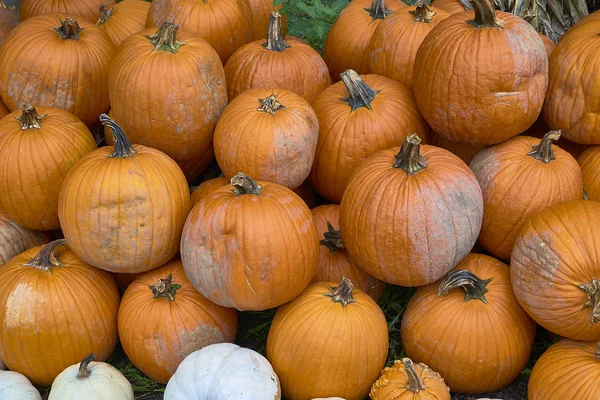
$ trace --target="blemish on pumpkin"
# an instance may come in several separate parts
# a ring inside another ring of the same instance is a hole
[[[35,292],[29,284],[21,283],[11,292],[7,299],[5,307],[5,313],[4,326],[9,329],[16,328],[23,328],[28,330],[32,330],[35,334],[39,333],[39,324],[36,317],[32,311],[37,309],[46,299],[38,299]]]
[[[222,331],[218,327],[211,325],[200,325],[191,331],[181,331],[179,335],[180,348],[179,349],[179,355],[182,360],[190,354],[195,351],[212,344],[222,343],[225,342],[225,337]]]

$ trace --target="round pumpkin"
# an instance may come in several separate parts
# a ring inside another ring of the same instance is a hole
[[[222,188],[224,186],[229,185],[230,179],[225,178],[223,175],[219,177],[215,178],[205,181],[195,188],[191,194],[191,203],[192,207],[194,206],[207,196],[218,189]]]
[[[376,301],[381,298],[385,290],[386,284],[374,278],[363,271],[356,265],[346,250],[339,228],[339,205],[323,205],[312,209],[313,220],[319,237],[319,259],[316,272],[312,280],[313,283],[318,282],[335,282],[339,281],[344,277],[348,278],[354,283],[355,287],[366,293]]]
[[[19,254],[33,247],[48,243],[50,236],[45,232],[35,231],[23,227],[11,220],[0,210],[0,267]]]
[[[598,247],[600,235],[600,203],[592,200],[574,200],[553,205],[532,216],[524,225],[515,243],[511,258],[511,278],[514,291],[522,307],[539,325],[558,335],[575,340],[600,340],[600,264]]]
[[[280,13],[272,11],[269,23],[269,34],[267,40],[258,40],[247,44],[235,52],[225,65],[228,97],[230,101],[246,90],[257,88],[270,89],[276,88],[289,90],[301,96],[311,104],[318,94],[330,86],[331,82],[326,64],[318,53],[309,45],[294,38],[288,37],[284,40]]]
[[[96,149],[95,139],[85,125],[77,118],[67,111],[51,107],[40,107],[36,110],[31,104],[25,102],[22,111],[16,111],[0,121],[0,208],[10,219],[27,228],[38,230],[51,230],[60,228],[58,213],[58,200],[61,186],[68,172],[77,161],[85,155]]]
[[[440,147],[449,151],[457,156],[462,160],[468,165],[472,160],[485,146],[483,145],[473,145],[462,143],[454,142],[434,133],[431,136],[431,144]]]
[[[89,126],[95,124],[100,114],[108,110],[109,106],[108,85],[108,69],[114,53],[114,46],[108,35],[93,23],[81,18],[77,20],[63,14],[46,14],[28,19],[18,25],[0,47],[0,95],[10,110],[15,111],[26,101],[39,106],[50,106],[64,109],[72,113]]]
[[[0,269],[0,304],[6,305],[0,308],[0,357],[11,370],[21,373],[37,385],[49,386],[62,370],[79,361],[87,354],[94,352],[100,360],[105,360],[113,351],[117,342],[117,313],[119,305],[119,294],[112,276],[85,263],[68,248],[64,240],[57,240],[46,245],[30,249],[15,257]]]
[[[83,157],[71,170],[65,179],[59,195],[59,218],[64,235],[74,253],[88,263],[111,272],[134,273],[148,271],[166,263],[177,254],[183,226],[190,207],[189,188],[183,174],[175,162],[162,152],[142,145],[131,145],[122,129],[106,115],[101,115],[101,121],[113,131],[115,145],[103,147]]]
[[[144,30],[148,13],[150,8],[150,2],[143,0],[124,0],[110,8],[105,5],[100,5],[100,14],[97,20],[96,25],[101,29],[108,34],[114,45],[117,47],[127,38]]]
[[[214,152],[218,163],[225,176],[231,179],[237,172],[241,171],[259,179],[282,185],[292,189],[299,187],[307,178],[312,167],[319,134],[319,124],[315,112],[308,102],[298,95],[285,89],[251,89],[237,96],[225,110],[216,127],[214,137]]]
[[[410,89],[413,87],[413,69],[417,50],[427,35],[439,22],[451,15],[446,11],[426,5],[423,0],[419,0],[413,7],[408,7],[395,11],[382,21],[373,33],[366,51],[366,57],[368,61],[368,68],[369,73],[381,75],[394,79]]]
[[[453,15],[439,23],[426,37],[418,51],[415,59],[413,83],[417,104],[423,116],[436,133],[450,140],[477,145],[488,145],[502,142],[525,131],[535,122],[542,107],[548,79],[548,59],[542,40],[532,26],[518,16],[494,10],[491,0],[473,0],[475,12],[470,11]]]
[[[600,177],[600,146],[591,146],[585,150],[578,159],[578,162],[581,168],[583,176],[583,186],[588,199],[600,201],[600,183],[598,180]]]
[[[450,14],[455,14],[463,12],[466,10],[460,0],[434,0],[430,3],[433,7],[444,10]]]
[[[345,245],[352,259],[367,273],[382,281],[403,286],[421,286],[438,280],[466,257],[475,243],[480,230],[483,211],[483,201],[480,187],[474,175],[458,157],[443,149],[427,145],[421,146],[419,137],[415,134],[406,137],[401,148],[393,148],[376,153],[358,166],[349,181],[341,203],[340,212],[340,226]]]
[[[509,267],[489,256],[471,253],[454,269],[439,281],[417,289],[407,306],[401,324],[401,334],[403,347],[408,357],[418,362],[425,363],[443,376],[446,383],[453,392],[474,394],[492,391],[508,385],[519,375],[527,362],[533,345],[536,325],[521,308],[512,290]]]
[[[0,398],[4,399],[19,400],[42,400],[40,393],[38,391],[24,375],[11,371],[4,371],[0,370]]]
[[[551,346],[537,361],[532,370],[528,385],[528,400],[544,400],[553,398],[560,399],[581,399],[592,398],[600,392],[600,343],[594,342],[579,342],[565,339]]]
[[[541,140],[526,136],[518,136],[498,145],[488,147],[477,154],[470,165],[481,187],[484,201],[483,221],[478,243],[492,255],[503,260],[509,260],[517,237],[522,228],[531,216],[545,208],[564,201],[581,199],[583,195],[583,186],[582,173],[576,160],[567,152],[552,144],[560,138],[560,131],[550,131]]]
[[[415,133],[424,138],[428,132],[427,125],[418,112],[412,93],[402,85],[392,79],[375,75],[359,75],[353,70],[342,72],[342,81],[333,85],[318,96],[313,105],[319,121],[319,137],[314,164],[310,176],[311,183],[322,196],[335,203],[340,202],[350,177],[358,165],[374,153],[398,145],[406,136]]]
[[[544,44],[548,57],[550,57],[552,53],[556,47],[556,44],[547,36],[539,32],[538,33]]]
[[[85,18],[88,22],[96,21],[98,16],[98,11],[101,5],[111,7],[115,4],[115,0],[20,0],[19,13],[20,20],[24,21],[29,18],[46,14],[55,13],[68,14],[74,17],[76,16]]]
[[[19,19],[13,7],[7,6],[4,0],[0,0],[0,46],[4,39],[15,26],[19,23]]]
[[[180,260],[174,260],[161,267],[138,276],[125,292],[120,306],[118,318],[118,328],[120,341],[129,360],[147,376],[161,383],[166,384],[184,359],[193,352],[211,344],[234,341],[237,329],[237,314],[235,310],[224,308],[209,301],[196,291],[187,278]]]

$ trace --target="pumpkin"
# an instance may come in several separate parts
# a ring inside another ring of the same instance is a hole
[[[11,220],[0,210],[0,266],[2,266],[14,257],[23,252],[33,247],[41,245],[49,241],[49,236],[47,233],[28,229],[21,226]]]
[[[307,101],[293,92],[283,89],[251,89],[241,94],[232,101],[218,121],[214,136],[214,148],[216,159],[225,176],[231,179],[237,172],[241,171],[259,179],[282,185],[292,189],[299,187],[307,178],[312,167],[319,134],[319,124],[315,112]]]
[[[542,107],[548,79],[548,59],[542,40],[532,26],[516,15],[494,10],[491,0],[473,0],[475,12],[458,13],[442,21],[430,31],[417,52],[414,67],[413,85],[417,104],[423,116],[436,133],[450,140],[475,145],[488,145],[502,142],[523,132],[535,122]]]
[[[191,203],[192,207],[198,203],[204,198],[213,192],[229,184],[231,180],[226,178],[222,176],[219,177],[215,178],[205,181],[195,188],[191,194]]]
[[[125,0],[109,8],[104,5],[100,5],[100,14],[97,20],[96,25],[101,29],[108,34],[115,46],[119,46],[125,39],[135,34],[144,30],[148,13],[150,8],[150,2],[139,0]]]
[[[523,226],[532,215],[545,208],[564,201],[581,199],[583,194],[583,183],[581,170],[575,159],[567,152],[554,145],[561,135],[560,131],[550,131],[541,140],[525,136],[517,136],[503,143],[486,148],[477,154],[470,165],[481,187],[484,201],[483,221],[478,243],[492,255],[500,259],[509,260],[516,239]]]
[[[264,310],[278,306],[295,298],[305,289],[314,275],[318,259],[318,238],[310,210],[298,196],[290,190],[280,185],[263,181],[256,181],[242,172],[231,178],[231,184],[215,191],[196,204],[187,218],[181,242],[181,256],[187,277],[196,289],[206,298],[219,305],[240,310]]]
[[[89,22],[97,20],[99,7],[103,5],[107,7],[111,7],[115,4],[115,0],[20,0],[19,13],[19,17],[21,21],[37,16],[53,13],[68,14],[74,17],[83,17]],[[79,21],[85,29],[81,21]]]
[[[404,397],[409,398],[427,400],[451,400],[449,389],[446,385],[443,378],[436,372],[430,369],[427,365],[420,363],[414,364],[410,358],[404,358],[401,360],[396,360],[392,366],[384,369],[379,378],[372,386],[369,396],[371,400],[392,400]]]
[[[13,7],[7,6],[4,0],[0,0],[0,46],[4,39],[13,28],[19,23],[19,19]]]
[[[196,400],[204,400],[221,398],[231,400],[261,400],[266,399],[281,400],[281,392],[279,380],[268,361],[260,354],[250,349],[243,348],[231,343],[222,343],[208,346],[191,354],[184,359],[167,385],[164,395],[164,400],[179,400],[183,399]]]
[[[395,11],[382,21],[373,33],[366,51],[369,73],[377,74],[394,79],[412,90],[413,84],[413,68],[417,50],[427,35],[439,22],[451,15],[447,12],[433,7],[429,8],[423,1],[418,0],[413,7],[408,7]]]
[[[270,89],[285,89],[293,92],[303,97],[307,102],[312,103],[318,94],[328,87],[331,83],[327,66],[319,54],[307,44],[290,37],[284,40],[280,14],[272,11],[269,22],[269,34],[267,40],[258,40],[247,44],[235,52],[225,65],[228,97],[230,101],[246,90],[257,88]]]
[[[103,147],[83,157],[71,170],[65,179],[59,195],[59,218],[64,235],[74,253],[88,263],[111,272],[134,273],[148,271],[166,263],[177,254],[183,225],[190,208],[189,188],[182,172],[173,160],[160,151],[140,145],[131,145],[120,126],[104,114],[100,122],[112,129],[115,145]]]
[[[272,322],[267,341],[267,357],[281,381],[283,394],[287,400],[311,399],[315,397],[339,396],[347,400],[361,400],[365,398],[385,363],[388,350],[388,333],[387,324],[383,313],[375,301],[362,291],[354,288],[352,281],[343,277],[340,284],[324,282],[312,284],[297,298],[278,309]]]
[[[386,287],[385,283],[374,278],[363,271],[358,267],[347,253],[339,228],[339,205],[323,205],[312,209],[313,220],[320,240],[319,255],[319,259],[316,272],[311,282],[334,282],[339,281],[344,277],[348,278],[361,290],[377,301],[382,297]]]
[[[10,113],[10,110],[8,110],[7,106],[3,103],[1,99],[0,100],[0,119],[1,119]]]
[[[224,64],[233,53],[239,48],[252,40],[252,14],[248,0],[212,0],[208,1],[186,0],[153,0],[149,11],[146,24],[148,28],[158,28],[166,22],[175,22],[184,30],[194,34],[198,37],[205,39],[216,51]]]
[[[107,34],[90,22],[83,19],[76,20],[61,14],[47,14],[32,18],[18,25],[0,47],[0,95],[10,110],[15,111],[23,102],[28,101],[37,106],[50,106],[64,109],[72,113],[90,127],[97,122],[98,116],[109,108],[108,85],[108,70],[114,51],[114,46]]]
[[[343,71],[351,68],[361,75],[367,73],[369,60],[367,50],[370,40],[376,28],[383,21],[394,11],[407,7],[408,6],[400,0],[357,0],[351,2],[346,6],[332,26],[328,33],[324,43],[323,56],[333,79],[337,81]]]
[[[550,56],[556,47],[556,44],[547,36],[539,32],[538,33],[544,44],[548,57],[550,57]]]
[[[148,29],[125,40],[115,55],[110,71],[109,91],[111,102],[111,117],[121,125],[132,142],[160,150],[178,162],[199,158],[210,152],[213,134],[217,121],[227,104],[224,72],[219,57],[207,42],[191,33],[178,32],[179,26],[166,22],[158,30]],[[203,107],[198,107],[197,103],[188,101],[191,97],[203,101]],[[165,85],[157,85],[157,78]]]
[[[253,25],[253,34],[252,41],[268,38],[268,25],[271,11],[280,11],[283,6],[283,3],[278,6],[273,7],[273,0],[248,0],[253,18],[252,27]],[[282,15],[282,24],[283,34],[285,35],[287,28],[287,14]]]
[[[554,398],[559,399],[579,399],[592,398],[600,392],[600,343],[594,342],[579,342],[565,339],[551,346],[537,361],[532,370],[528,385],[528,398],[532,400],[542,400]]]
[[[433,7],[444,10],[450,14],[455,14],[464,12],[466,10],[460,0],[434,0],[430,3]]]
[[[483,145],[473,145],[462,143],[454,142],[434,133],[431,136],[431,144],[440,147],[449,151],[457,156],[462,160],[468,165],[472,160],[485,146]]]
[[[555,144],[562,149],[570,153],[573,157],[577,159],[585,150],[588,146],[576,143],[571,142],[561,137],[561,140],[557,141]],[[546,133],[550,130],[545,123],[541,117],[536,121],[532,127],[522,134],[522,136],[530,136],[542,139]],[[562,137],[562,131],[561,134]]]
[[[25,376],[16,372],[8,371],[0,371],[0,398],[14,400],[42,400],[40,393],[38,391]]]
[[[406,137],[401,148],[393,148],[376,153],[358,166],[349,181],[340,206],[340,229],[347,250],[353,260],[367,273],[382,281],[403,286],[421,286],[435,281],[443,276],[467,255],[475,243],[480,230],[483,211],[483,201],[480,187],[474,175],[460,159],[446,150],[432,146],[421,146],[419,137],[415,134]]]
[[[224,308],[212,303],[197,292],[187,278],[180,260],[174,260],[157,269],[142,274],[128,287],[123,296],[118,317],[118,328],[120,341],[129,360],[146,375],[161,383],[167,383],[185,357],[193,352],[211,344],[234,341],[237,329],[237,314],[235,310]]]
[[[193,159],[185,160],[178,162],[178,166],[179,165],[186,178],[190,183],[195,181],[206,169],[214,160],[214,152],[212,146],[208,151],[206,151],[201,157]]]
[[[73,165],[86,154],[96,149],[95,139],[85,125],[77,118],[66,111],[51,107],[39,107],[39,112],[30,103],[25,103],[21,111],[16,111],[0,121],[0,207],[7,216],[18,224],[30,229],[41,230],[52,230],[60,227],[58,215],[58,199],[61,186],[67,174]]]
[[[530,218],[523,227],[515,243],[511,258],[511,279],[514,291],[522,307],[539,325],[556,334],[574,340],[600,340],[600,268],[597,248],[600,238],[600,203],[592,200],[574,200],[553,205],[539,212]]]
[[[64,368],[77,362],[91,352],[97,354],[99,359],[104,360],[112,353],[117,342],[117,313],[119,305],[119,294],[112,276],[85,263],[68,248],[65,241],[60,239],[43,246],[32,248],[15,257],[0,269],[0,304],[6,305],[0,309],[0,357],[11,370],[21,373],[37,385],[48,387]]]
[[[598,180],[600,172],[600,146],[591,146],[582,153],[578,160],[578,162],[581,168],[583,176],[583,186],[588,199],[600,201],[600,184],[598,184]]]
[[[319,137],[314,164],[310,176],[311,183],[320,194],[331,202],[339,203],[350,177],[359,164],[376,152],[398,145],[408,135],[416,133],[422,137],[427,136],[428,128],[418,111],[412,92],[390,78],[374,75],[359,75],[353,70],[342,72],[342,81],[335,84],[323,92],[313,103],[319,122]]]
[[[52,385],[48,400],[61,400],[82,399],[105,400],[134,400],[134,395],[133,388],[125,376],[117,369],[109,364],[102,362],[94,362],[96,356],[92,353],[83,359],[80,363],[69,366],[57,376]]]
[[[527,363],[533,344],[536,325],[520,307],[511,287],[510,271],[507,265],[489,256],[471,253],[455,268],[439,281],[417,289],[407,306],[401,324],[402,343],[407,356],[416,361],[424,363],[442,375],[446,383],[453,392],[476,394],[495,390],[507,385],[517,377]]]

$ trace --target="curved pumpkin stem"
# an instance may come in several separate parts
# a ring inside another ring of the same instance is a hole
[[[110,17],[112,16],[113,10],[112,8],[108,8],[104,5],[101,5],[99,9],[99,18],[96,24],[98,26],[99,26],[107,22]]]
[[[100,120],[103,126],[107,126],[111,129],[113,137],[114,143],[114,150],[112,154],[107,157],[111,158],[127,158],[132,156],[137,153],[129,141],[124,132],[122,128],[112,119],[106,114],[100,114]]]
[[[163,297],[167,298],[170,301],[174,301],[177,290],[181,288],[182,285],[174,284],[172,278],[172,274],[169,274],[166,279],[161,279],[156,283],[152,285],[148,285],[151,290],[154,298]]]
[[[584,308],[591,308],[590,323],[595,324],[600,322],[600,280],[593,279],[589,284],[582,284],[578,286],[578,287],[586,292],[587,298],[586,302],[584,304]]]
[[[331,297],[333,301],[341,304],[345,307],[349,304],[357,302],[353,298],[352,294],[354,287],[353,283],[346,277],[342,277],[341,283],[336,287],[331,287],[332,292],[325,293],[325,296]]]
[[[372,18],[372,22],[378,19],[384,19],[393,12],[386,7],[385,0],[372,0],[371,8],[365,9],[369,14]]]
[[[527,154],[527,155],[545,163],[548,163],[556,158],[553,152],[552,148],[552,144],[557,141],[558,141],[561,136],[561,130],[551,130],[545,134],[538,145],[532,145],[533,150]]]
[[[66,239],[59,239],[47,244],[43,246],[39,253],[27,263],[22,266],[27,267],[33,267],[49,273],[51,267],[56,267],[64,265],[58,260],[56,253],[56,249],[67,244]]]
[[[81,362],[79,366],[79,371],[77,376],[76,376],[79,380],[88,378],[91,374],[91,372],[88,367],[89,367],[90,362],[95,361],[95,356],[92,352],[89,355],[84,358]]]
[[[492,279],[483,280],[479,278],[471,272],[466,270],[453,270],[445,276],[440,284],[438,292],[438,296],[446,295],[450,290],[461,287],[465,290],[465,302],[474,299],[479,300],[487,304],[487,301],[484,294],[488,292],[487,285]]]
[[[60,34],[61,39],[64,40],[70,39],[75,40],[79,40],[79,34],[82,30],[79,25],[77,21],[71,17],[67,17],[64,21],[61,19],[61,26],[57,28],[53,28]]]
[[[341,100],[348,103],[353,111],[357,110],[359,107],[364,107],[372,111],[371,103],[380,91],[372,88],[364,82],[357,72],[351,69],[349,69],[340,74],[341,79],[349,92],[350,96]]]
[[[169,22],[164,22],[157,32],[151,35],[148,35],[147,37],[155,47],[155,51],[168,51],[172,53],[177,53],[180,47],[185,45],[187,42],[179,42],[176,38],[179,25],[174,24]]]
[[[420,391],[427,389],[414,367],[413,361],[408,358],[403,358],[402,361],[403,364],[408,377],[408,386],[405,388],[416,394]]]
[[[413,20],[417,22],[430,23],[432,19],[436,14],[436,12],[428,8],[423,0],[420,0],[415,3],[416,9],[409,11],[414,17]]]
[[[393,168],[402,168],[410,176],[415,174],[421,170],[426,168],[427,166],[420,153],[420,147],[421,139],[416,133],[405,138],[399,153],[396,156],[396,161],[393,165]]]
[[[28,102],[24,102],[22,109],[22,115],[16,119],[21,123],[21,130],[36,129],[41,129],[40,122],[48,115],[39,115],[36,110],[32,104]]]
[[[263,187],[259,184],[252,178],[248,176],[241,172],[240,172],[231,179],[231,184],[235,187],[232,191],[234,194],[239,195],[250,194],[259,195],[262,188]]]
[[[319,244],[325,246],[329,249],[330,254],[331,254],[338,250],[345,249],[345,246],[342,239],[340,231],[335,229],[329,221],[327,223],[328,231],[324,233],[324,239],[319,240]]]
[[[503,28],[503,21],[496,19],[496,16],[494,6],[491,0],[470,0],[474,10],[475,16],[473,20],[465,21],[476,28],[482,28],[486,27],[493,28]]]
[[[257,111],[270,113],[272,116],[277,111],[285,108],[276,98],[274,94],[272,94],[268,97],[263,99],[259,99],[260,104],[261,102],[261,107],[258,108]]]
[[[284,41],[283,29],[282,22],[282,18],[279,12],[275,11],[272,11],[269,20],[267,42],[261,44],[269,50],[281,52],[292,46]]]

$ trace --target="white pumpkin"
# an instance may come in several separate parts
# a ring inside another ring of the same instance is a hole
[[[0,399],[13,400],[41,400],[41,396],[38,391],[25,376],[19,373],[10,371],[0,371]]]
[[[179,366],[167,385],[164,395],[164,400],[262,400],[269,399],[277,400],[281,399],[281,394],[279,380],[268,360],[257,352],[228,343],[220,343],[207,346],[188,355]]]
[[[109,364],[102,362],[92,362],[95,358],[92,353],[80,363],[69,366],[57,376],[52,385],[48,400],[134,400],[134,395],[132,386],[121,372]]]

